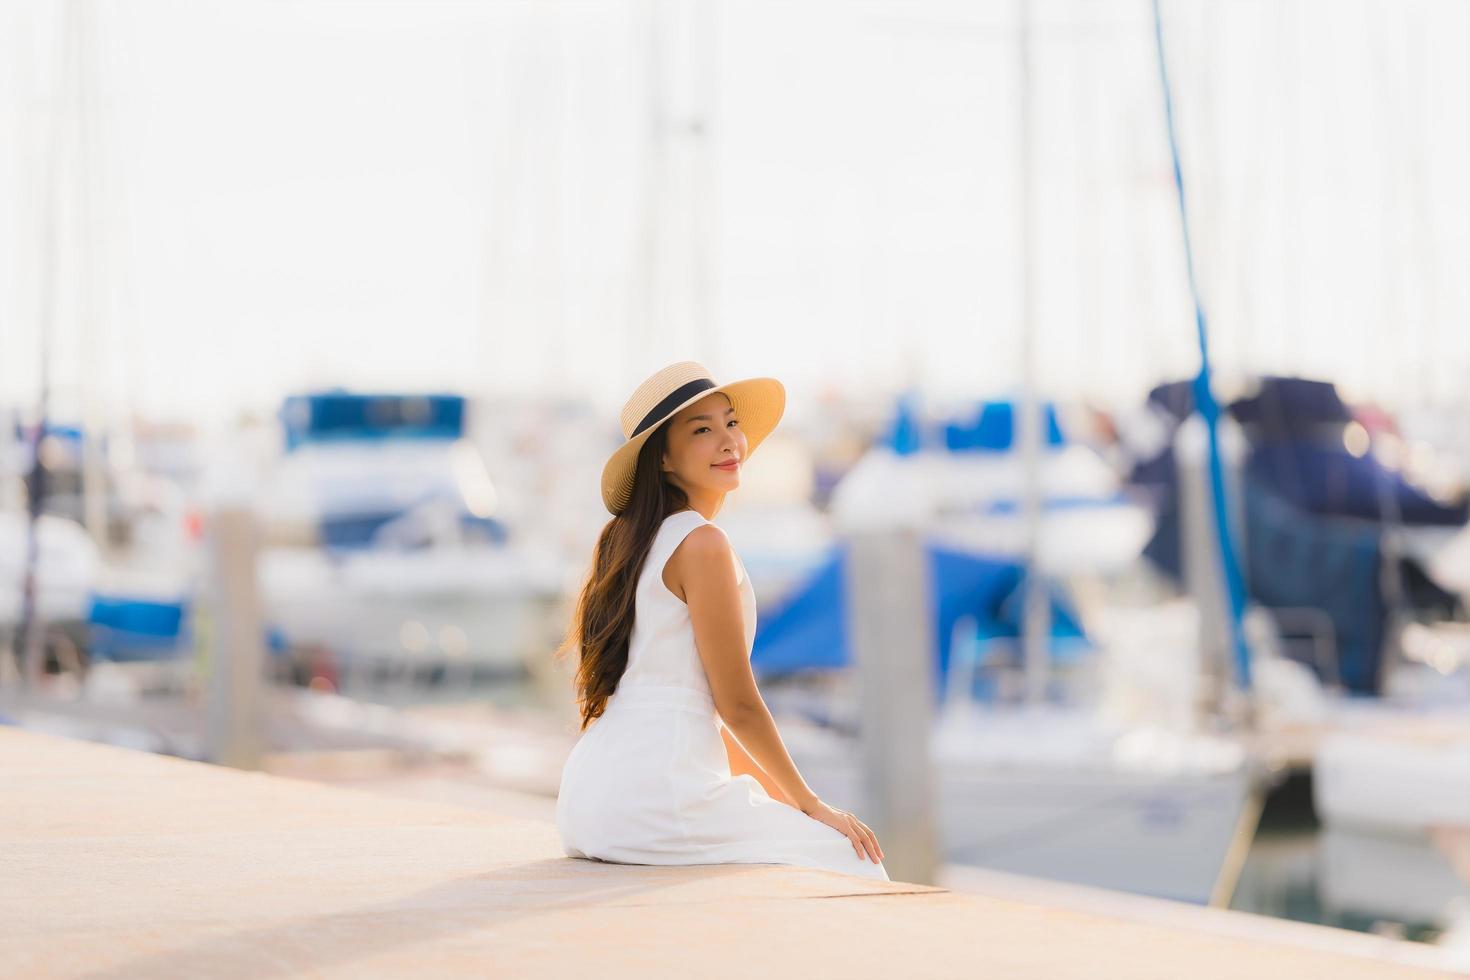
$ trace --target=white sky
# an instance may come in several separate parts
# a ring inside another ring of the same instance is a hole
[[[613,406],[650,370],[685,356],[705,360],[720,378],[775,373],[800,404],[825,387],[887,390],[916,379],[942,395],[996,395],[1020,380],[1017,62],[1012,2],[906,2],[345,2],[341,0],[133,0],[73,5],[95,23],[90,85],[56,69],[61,0],[13,0],[0,11],[0,410],[34,401],[43,290],[46,173],[57,175],[56,409],[65,416],[95,396],[99,410],[222,420],[244,407],[270,412],[285,393],[324,384],[500,394],[579,386]],[[1333,376],[1353,395],[1463,402],[1470,351],[1470,5],[1452,0],[1166,0],[1165,11],[1202,282],[1222,367]],[[1043,383],[1054,393],[1123,401],[1196,366],[1147,0],[1072,0],[1036,4],[1036,310]],[[54,127],[88,90],[101,95],[87,125]],[[56,168],[47,164],[47,136],[61,132]]]

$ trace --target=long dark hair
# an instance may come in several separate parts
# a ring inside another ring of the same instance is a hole
[[[626,668],[634,620],[637,583],[659,527],[668,515],[689,506],[686,493],[666,480],[660,466],[667,444],[670,421],[664,422],[648,437],[638,454],[631,498],[626,508],[607,523],[599,536],[590,570],[581,589],[566,637],[557,651],[558,658],[574,654],[578,657],[575,681],[582,730],[602,714],[609,696],[614,692]]]

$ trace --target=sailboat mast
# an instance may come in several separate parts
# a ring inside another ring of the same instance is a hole
[[[1024,604],[1022,638],[1026,701],[1037,704],[1045,699],[1048,668],[1049,605],[1039,563],[1042,505],[1041,460],[1044,431],[1041,418],[1043,404],[1037,393],[1034,237],[1035,213],[1033,188],[1034,150],[1034,127],[1032,119],[1035,97],[1032,62],[1032,30],[1030,0],[1017,0],[1019,35],[1019,158],[1022,387],[1016,433],[1022,453],[1025,543]]]
[[[101,222],[96,219],[99,212],[100,87],[97,80],[98,50],[98,11],[94,0],[71,0],[75,8],[75,59],[71,67],[75,80],[77,161],[76,180],[79,237],[77,290],[78,322],[83,362],[81,467],[82,471],[83,523],[103,555],[109,544],[105,466],[101,440],[106,427],[103,397],[100,325],[103,292],[99,268]]]
[[[1220,563],[1225,595],[1227,640],[1234,659],[1236,685],[1247,692],[1251,685],[1251,661],[1243,626],[1246,599],[1243,573],[1237,556],[1221,448],[1220,427],[1221,409],[1213,393],[1208,325],[1196,275],[1182,165],[1174,119],[1172,91],[1168,74],[1162,15],[1159,0],[1153,0],[1152,7],[1155,48],[1163,104],[1165,128],[1172,166],[1180,224],[1181,241],[1187,282],[1195,313],[1195,330],[1200,356],[1200,368],[1193,384],[1195,410],[1202,418],[1207,438],[1207,455],[1210,505],[1217,557]]]
[[[14,636],[15,659],[23,692],[40,686],[44,670],[44,648],[45,624],[39,601],[39,526],[47,490],[47,473],[42,456],[49,423],[51,367],[51,346],[57,319],[57,289],[60,206],[59,175],[63,129],[71,104],[72,60],[74,53],[75,11],[72,2],[62,7],[46,130],[47,143],[43,164],[43,196],[41,220],[39,322],[39,390],[28,471],[25,478],[27,506],[26,550],[20,613]]]

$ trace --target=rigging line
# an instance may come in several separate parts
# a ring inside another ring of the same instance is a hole
[[[1378,583],[1389,617],[1383,645],[1387,648],[1396,643],[1396,627],[1412,615],[1405,587],[1400,540],[1404,523],[1398,493],[1402,485],[1396,473],[1376,464],[1372,469],[1380,529]],[[1391,153],[1392,148],[1405,146],[1408,141],[1402,121],[1391,102],[1393,94],[1385,38],[1388,28],[1383,19],[1381,6],[1374,6],[1369,25],[1370,50],[1379,94],[1375,121],[1383,138],[1383,204],[1379,213],[1392,212],[1395,188],[1403,184]],[[1391,260],[1397,250],[1397,239],[1386,230],[1381,239],[1392,244],[1385,251],[1382,271],[1388,297],[1384,325],[1404,321],[1399,276],[1403,266]],[[1411,383],[1406,387],[1411,390],[1417,387]]]
[[[1216,538],[1229,602],[1228,624],[1236,668],[1236,681],[1242,689],[1249,689],[1251,682],[1249,652],[1245,642],[1242,621],[1245,603],[1244,581],[1233,546],[1218,429],[1220,411],[1211,389],[1211,375],[1206,318],[1196,279],[1180,157],[1175,129],[1172,98],[1165,53],[1160,0],[1152,0],[1155,46],[1164,105],[1165,120],[1179,211],[1187,279],[1195,311],[1196,331],[1201,360],[1199,372],[1193,384],[1195,407],[1205,421],[1208,434],[1209,466]]]

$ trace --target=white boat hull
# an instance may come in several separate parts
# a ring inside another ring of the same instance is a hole
[[[550,650],[552,612],[562,601],[561,591],[546,579],[545,570],[528,567],[511,555],[496,555],[371,552],[334,560],[315,549],[279,549],[263,556],[261,576],[266,616],[294,649],[321,648],[348,666],[478,666],[512,672],[520,670],[529,654]]]

